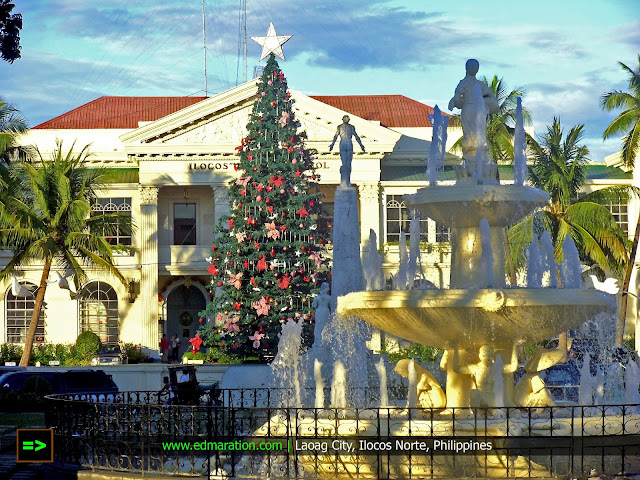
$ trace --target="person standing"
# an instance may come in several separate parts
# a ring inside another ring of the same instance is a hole
[[[179,351],[180,343],[179,339],[177,336],[177,334],[173,334],[171,338],[170,344],[172,349],[171,354],[171,360],[177,362],[178,360]]]
[[[164,363],[168,363],[169,343],[167,339],[166,334],[163,334],[163,336],[159,344],[162,361]]]

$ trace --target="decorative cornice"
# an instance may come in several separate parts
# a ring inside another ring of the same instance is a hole
[[[159,187],[145,186],[139,185],[140,199],[140,203],[143,205],[157,205]]]

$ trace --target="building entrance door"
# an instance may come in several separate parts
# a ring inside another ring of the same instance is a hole
[[[193,286],[187,287],[184,285],[180,285],[170,292],[167,298],[167,315],[165,332],[169,341],[175,333],[180,340],[179,358],[181,358],[184,352],[188,351],[191,347],[189,340],[194,337],[200,324],[198,313],[206,308],[206,303],[205,297],[199,289]]]

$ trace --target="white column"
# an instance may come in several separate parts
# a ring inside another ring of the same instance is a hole
[[[214,195],[214,226],[217,226],[219,220],[221,216],[229,214],[230,212],[228,189],[228,185],[223,183],[213,183]]]
[[[153,352],[158,350],[158,253],[158,188],[150,186],[140,186],[140,220],[139,224],[141,257],[141,280],[139,301],[142,301],[141,309],[142,317],[140,321],[141,334],[140,339],[142,346],[147,348]]]
[[[360,205],[360,237],[361,245],[365,246],[368,241],[371,228],[375,231],[380,244],[382,242],[380,228],[380,206],[379,202],[380,194],[380,189],[378,183],[362,183],[358,185]]]

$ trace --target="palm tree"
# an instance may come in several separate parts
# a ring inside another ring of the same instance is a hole
[[[624,133],[621,157],[623,165],[630,169],[634,169],[635,159],[640,149],[640,54],[638,60],[638,68],[636,72],[620,61],[620,66],[627,72],[629,80],[629,92],[613,90],[604,94],[601,98],[601,108],[609,111],[619,109],[624,109],[611,123],[606,129],[603,135],[603,140]],[[640,216],[639,214],[630,256],[630,260],[626,269],[623,283],[619,322],[616,337],[616,345],[621,346],[623,341],[624,327],[626,317],[629,285],[637,253],[640,236]]]
[[[113,263],[113,252],[124,248],[110,245],[105,236],[114,235],[118,230],[131,231],[130,217],[117,213],[91,216],[91,206],[99,191],[113,180],[113,169],[86,168],[83,164],[88,154],[88,145],[75,155],[72,148],[65,153],[59,141],[50,161],[44,160],[38,151],[39,162],[14,162],[9,169],[14,190],[13,196],[3,195],[0,205],[0,239],[3,247],[13,249],[14,257],[0,272],[0,279],[7,278],[16,267],[34,262],[43,263],[43,271],[20,365],[28,365],[38,320],[43,304],[49,273],[54,263],[65,269],[70,269],[77,289],[87,278],[82,267],[89,266],[98,267],[112,274],[124,284],[129,284]]]
[[[520,266],[524,264],[525,251],[532,238],[534,224],[551,232],[556,262],[561,262],[563,258],[562,245],[567,234],[573,239],[583,261],[593,266],[601,275],[607,272],[620,276],[627,263],[627,238],[608,209],[603,204],[613,201],[627,200],[631,194],[637,194],[637,189],[630,187],[611,187],[580,196],[586,177],[585,167],[589,153],[587,147],[581,144],[583,137],[583,125],[573,126],[565,137],[559,118],[554,118],[552,125],[547,127],[547,132],[532,147],[532,164],[529,179],[532,185],[548,192],[550,196],[550,203],[537,214],[531,215],[510,229],[509,234],[513,263]]]
[[[0,161],[7,163],[11,160],[12,154],[17,151],[22,152],[25,150],[15,144],[18,136],[27,131],[27,122],[15,106],[5,102],[0,97]]]

